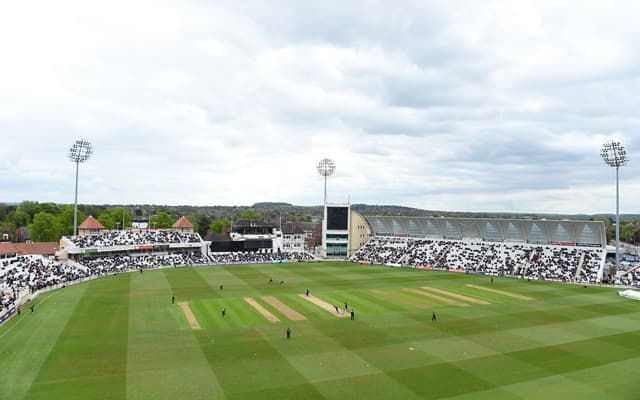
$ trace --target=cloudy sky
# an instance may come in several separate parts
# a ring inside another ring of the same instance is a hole
[[[628,1],[314,1],[79,1],[1,1],[0,11],[0,201],[34,200],[73,203],[75,166],[66,156],[75,139],[91,140],[95,153],[80,169],[79,203],[101,204],[145,203],[204,205],[249,205],[261,201],[282,201],[300,205],[319,205],[323,197],[323,181],[316,171],[316,161],[329,156],[338,166],[328,181],[328,201],[376,204],[393,204],[436,210],[510,212],[588,213],[615,212],[615,169],[607,167],[599,156],[601,144],[614,138],[626,146],[631,162],[620,170],[621,212],[640,213],[640,3]]]

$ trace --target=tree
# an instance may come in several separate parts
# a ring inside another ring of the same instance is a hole
[[[639,221],[635,221],[634,224],[634,232],[633,243],[637,245],[638,244],[640,244],[640,223]]]
[[[7,218],[7,222],[11,223],[15,229],[26,226],[31,222],[31,220],[27,212],[19,209],[8,214]]]
[[[170,228],[174,222],[171,216],[165,211],[161,211],[153,216],[150,220],[150,224],[152,228]]]
[[[242,219],[251,220],[261,220],[263,219],[263,215],[255,210],[249,209],[245,211],[240,215],[241,220]]]
[[[107,210],[108,209],[104,206],[94,205],[80,205],[79,203],[78,207],[78,211],[82,210],[82,211],[85,215],[100,216],[103,212]]]
[[[55,215],[45,212],[39,212],[34,217],[33,223],[28,226],[31,234],[31,239],[35,242],[47,242],[58,241],[61,236],[62,228],[58,219]]]
[[[74,211],[74,205],[64,205],[59,215],[58,214],[58,219],[62,229],[61,234],[64,235],[73,235]],[[79,226],[86,218],[86,215],[80,210],[78,210],[77,221]]]
[[[28,220],[27,224],[31,222],[33,219],[35,215],[39,210],[39,204],[38,202],[30,201],[23,201],[18,207],[17,212],[21,212],[26,214],[27,216],[28,214]]]
[[[6,221],[6,219],[8,215],[10,212],[15,210],[15,207],[7,205],[3,203],[0,203],[0,221]]]
[[[623,224],[621,222],[620,231],[620,238],[621,242],[631,243],[634,239],[635,228],[634,224],[628,222]]]
[[[18,207],[18,211],[23,211],[29,215],[29,221],[33,221],[34,215],[40,212],[45,212],[49,213],[53,215],[58,215],[61,210],[59,206],[54,203],[49,202],[47,203],[42,203],[31,201],[23,201]]]
[[[132,216],[130,212],[121,207],[113,209],[109,211],[116,225],[117,228],[118,226],[123,229],[132,225]]]
[[[211,218],[207,215],[203,213],[197,213],[189,219],[195,222],[195,227],[197,232],[203,237],[205,236],[209,227],[211,223]]]
[[[100,223],[107,229],[115,229],[116,227],[116,223],[114,218],[112,214],[108,210],[104,210],[97,218]]]
[[[229,219],[225,218],[223,219],[217,220],[212,222],[209,227],[209,231],[214,233],[218,233],[218,234],[223,232],[223,230],[227,230],[228,231],[231,226],[231,223]]]

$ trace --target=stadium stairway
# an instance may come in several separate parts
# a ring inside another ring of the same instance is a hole
[[[578,281],[579,278],[583,268],[583,266],[585,255],[586,254],[582,253],[574,276],[574,281]]]
[[[83,271],[88,272],[90,271],[89,268],[73,260],[69,259],[66,261],[66,265],[70,266]]]

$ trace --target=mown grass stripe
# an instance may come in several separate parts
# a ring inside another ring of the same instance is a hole
[[[353,292],[355,305],[361,302],[365,304],[365,309],[369,307],[369,305],[376,305],[380,307],[383,314],[387,314],[408,311],[415,311],[415,308],[406,308],[402,302],[398,302],[396,297],[392,296],[385,297],[383,296],[379,296],[370,291],[359,290]]]
[[[418,298],[415,296],[411,295],[402,291],[396,290],[395,289],[391,290],[371,289],[372,293],[382,298],[393,298],[394,302],[401,303],[406,310],[422,310],[431,309],[434,304],[440,304],[438,303],[430,303],[423,298],[424,297]]]
[[[213,341],[201,330],[197,335],[202,349],[211,367],[214,371],[227,397],[232,398],[254,398],[256,393],[279,393],[281,397],[291,388],[302,386],[306,388],[309,398],[321,398],[320,393],[271,345],[270,340],[286,341],[284,335],[272,338],[265,339],[254,329],[234,330],[234,335],[218,335]],[[224,353],[219,349],[225,349]]]
[[[221,294],[217,287],[210,285],[200,274],[196,268],[175,268],[171,269],[166,269],[162,270],[171,288],[171,295],[175,295],[176,302],[215,297],[220,297]]]
[[[195,279],[188,268],[146,272],[130,276],[126,392],[127,400],[174,398],[215,398],[244,399],[269,396],[323,398],[365,397],[370,398],[450,398],[461,399],[502,397],[554,398],[553,394],[570,398],[571,390],[591,398],[633,398],[638,389],[628,374],[616,373],[616,368],[629,368],[640,360],[638,340],[640,317],[637,304],[619,299],[614,290],[497,278],[492,287],[516,293],[526,293],[537,300],[529,302],[464,286],[466,284],[487,285],[487,277],[335,263],[293,263],[286,265],[253,265],[249,267],[198,268]],[[88,394],[86,389],[107,378],[100,376],[81,380],[61,369],[57,381],[38,375],[32,381],[57,386],[53,395],[63,398],[78,398]],[[274,296],[306,316],[307,320],[270,324],[242,299],[251,296],[280,318],[280,314],[263,301],[261,296]],[[455,307],[401,289],[429,285],[495,303],[484,307]],[[315,294],[333,301],[346,301],[357,309],[355,321],[336,317],[298,296],[308,287]],[[111,319],[125,293],[100,287],[91,293],[95,307],[93,318]],[[188,300],[203,329],[191,332],[178,305],[169,301],[175,288],[179,294],[175,302]],[[22,346],[23,325],[18,325],[4,339],[13,338],[13,346]],[[79,337],[94,329],[94,320],[88,317],[82,321],[88,326],[75,332]],[[68,347],[65,352],[82,364],[84,355]],[[231,273],[223,291],[210,286]],[[266,276],[286,279],[286,285],[269,285]],[[14,359],[0,359],[0,370],[9,371]],[[580,377],[599,372],[607,375],[601,380]],[[103,395],[121,398],[122,392],[106,390]],[[50,300],[55,302],[66,297],[67,288]],[[294,332],[292,341],[284,339],[287,326]],[[550,384],[553,390],[534,390],[536,385]],[[459,371],[464,377],[451,380],[449,374]],[[432,309],[439,316],[436,324],[430,321]],[[227,319],[220,316],[221,307],[228,307]],[[103,398],[102,391],[93,393],[92,398]],[[105,338],[96,334],[98,347]],[[545,356],[536,360],[537,349]],[[101,360],[110,356],[96,352]],[[0,398],[4,398],[4,388],[0,385]],[[337,279],[331,279],[331,274],[342,275]],[[446,382],[457,387],[442,387]],[[411,306],[417,301],[423,308]]]
[[[104,398],[126,398],[126,374],[128,335],[129,283],[131,274],[123,274],[89,282],[67,324],[36,378],[26,397],[30,399],[73,398],[81,399],[92,398],[97,392]],[[70,393],[69,386],[73,386],[74,390]]]
[[[215,375],[209,366],[191,329],[187,327],[184,315],[177,304],[172,304],[168,295],[172,291],[164,273],[160,271],[148,271],[141,275],[133,274],[131,282],[131,300],[129,306],[129,336],[127,352],[127,400],[187,399],[206,398],[224,399],[224,393],[218,383]]]
[[[46,293],[35,300],[36,312],[17,315],[0,328],[0,361],[2,365],[0,376],[0,399],[22,399],[37,380],[40,370],[50,355],[83,296],[88,285],[84,284],[69,287],[58,291]]]
[[[331,304],[339,307],[341,313],[348,313],[352,310],[356,310],[359,315],[382,315],[391,312],[391,309],[381,302],[374,301],[375,297],[371,295],[368,300],[365,296],[361,296],[359,291],[355,291],[348,292],[324,292],[320,294],[322,298]],[[348,308],[345,310],[345,301]]]

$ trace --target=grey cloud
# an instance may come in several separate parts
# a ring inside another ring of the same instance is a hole
[[[195,1],[161,5],[150,11],[133,2],[124,14],[122,4],[80,5],[78,9],[53,9],[51,21],[63,20],[69,24],[0,26],[0,35],[21,38],[32,29],[37,40],[7,47],[0,70],[0,129],[3,133],[0,167],[4,200],[68,201],[73,193],[73,165],[64,157],[76,138],[92,140],[97,151],[81,170],[82,199],[88,202],[139,203],[245,204],[272,199],[316,205],[322,201],[321,183],[313,167],[320,154],[335,158],[340,163],[330,187],[330,198],[376,203],[466,210],[527,210],[567,212],[566,203],[599,211],[612,205],[601,194],[612,190],[612,173],[599,158],[600,143],[610,137],[621,137],[632,159],[624,169],[626,208],[640,207],[635,182],[639,167],[640,129],[638,90],[637,23],[615,7],[595,4],[575,11],[576,18],[562,22],[569,5],[527,4],[531,13],[508,14],[526,5],[515,3],[499,6],[469,1],[439,2],[245,2],[227,1],[212,3]],[[250,190],[237,182],[254,182]],[[24,55],[38,55],[36,63]],[[49,43],[37,41],[51,35]],[[579,46],[586,37],[590,46]]]

